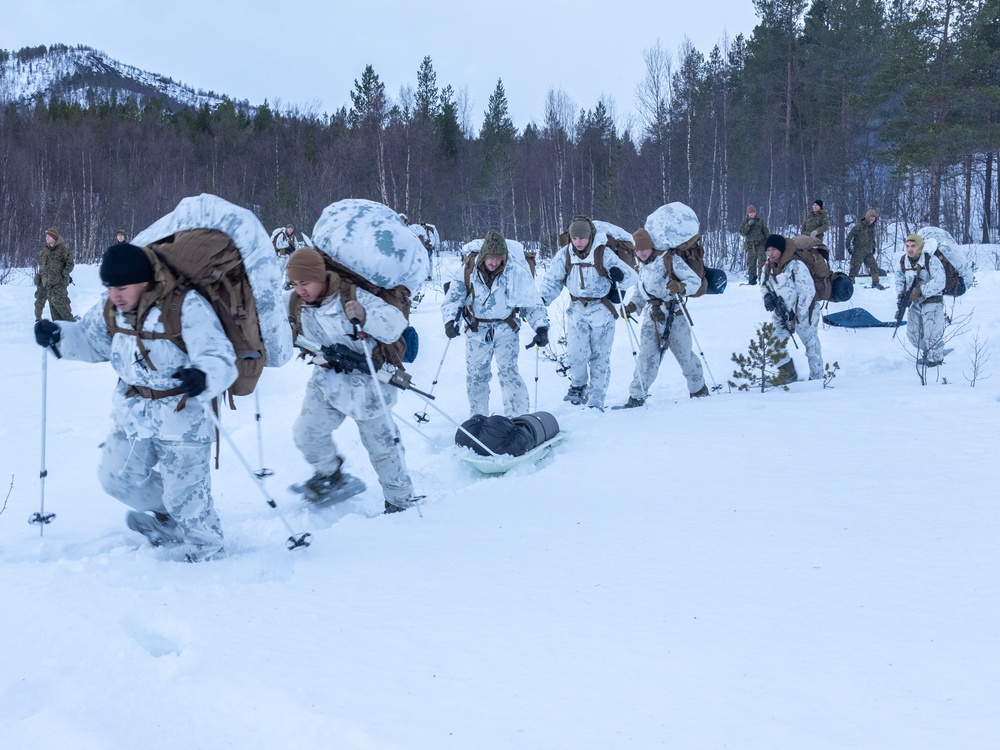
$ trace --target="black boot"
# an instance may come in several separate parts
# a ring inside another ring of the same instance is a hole
[[[789,360],[784,364],[779,366],[777,376],[772,379],[772,385],[778,386],[796,382],[798,378],[795,366],[793,360]]]
[[[696,398],[707,397],[710,395],[708,390],[707,385],[703,385],[702,388],[695,392],[689,394],[689,398]]]
[[[574,405],[579,405],[583,403],[585,399],[585,390],[586,386],[570,386],[564,400],[569,402]]]
[[[610,407],[614,410],[627,409],[640,407],[644,405],[646,399],[637,399],[631,396],[630,396],[627,402],[619,406]]]

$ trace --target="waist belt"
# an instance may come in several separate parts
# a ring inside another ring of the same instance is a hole
[[[922,305],[936,303],[943,303],[943,295],[935,295],[918,302],[918,304]]]
[[[144,386],[134,385],[129,385],[126,390],[125,394],[126,398],[132,397],[137,395],[150,400],[158,400],[174,396],[180,395],[185,393],[182,387],[176,387],[171,389],[161,390],[152,389]],[[186,393],[180,400],[175,411],[179,411],[183,409],[187,401]]]
[[[471,312],[471,308],[466,308],[466,315],[465,315],[469,330],[473,332],[478,332],[478,325],[481,323],[493,324],[500,323],[506,323],[513,331],[518,331],[519,327],[515,318],[517,310],[517,307],[511,311],[510,315],[502,319],[492,319],[478,318]]]
[[[619,319],[619,315],[614,306],[607,297],[595,298],[590,298],[578,297],[570,294],[571,301],[575,302],[579,302],[585,306],[585,307],[592,303],[599,302],[604,304],[606,308],[610,311],[615,319]]]

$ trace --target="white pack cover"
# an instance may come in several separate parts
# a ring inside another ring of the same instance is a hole
[[[523,243],[505,238],[508,252],[508,260],[517,263],[530,271],[530,267],[526,259]],[[467,258],[470,253],[477,254],[481,248],[485,238],[481,238],[470,241],[461,247],[461,257]]]
[[[699,221],[694,211],[688,206],[679,202],[672,202],[657,209],[647,217],[644,227],[649,234],[656,249],[661,250],[668,250],[678,247],[699,233]]]
[[[967,289],[971,289],[974,279],[974,275],[966,253],[946,230],[936,227],[929,226],[921,228],[917,233],[925,240],[925,251],[932,252],[927,250],[926,243],[930,238],[937,241],[937,247],[954,267],[963,280]]]
[[[428,275],[427,250],[410,228],[395,211],[381,203],[360,199],[345,199],[327,206],[313,229],[312,239],[316,247],[373,284],[388,289],[400,285],[407,287],[413,295],[418,291]]]
[[[594,246],[606,244],[605,234],[615,239],[624,240],[630,243],[633,242],[632,234],[622,228],[610,223],[597,220],[593,221],[596,230],[596,234]]]
[[[231,238],[241,254],[255,300],[265,351],[265,366],[278,367],[288,362],[294,352],[290,327],[287,320],[287,311],[282,304],[282,267],[265,228],[252,212],[210,193],[183,199],[174,210],[137,234],[130,243],[139,246],[147,246],[177,232],[194,229],[214,229],[222,232]]]

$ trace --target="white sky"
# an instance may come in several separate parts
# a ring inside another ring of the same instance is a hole
[[[513,0],[500,4],[427,2],[423,4],[396,0],[369,0],[350,4],[309,0],[218,0],[206,1],[40,0],[34,3],[10,3],[0,27],[0,48],[11,50],[42,44],[81,44],[99,49],[119,61],[200,88],[258,104],[265,101],[329,112],[350,103],[349,92],[367,64],[372,64],[394,100],[403,85],[416,86],[416,72],[425,54],[432,58],[440,88],[450,83],[457,92],[467,87],[472,123],[478,126],[498,78],[503,79],[512,117],[518,128],[542,119],[547,90],[561,88],[580,108],[592,109],[603,95],[613,99],[620,123],[634,111],[635,88],[645,75],[642,53],[658,41],[675,56],[685,36],[705,55],[725,35],[750,34],[756,22],[751,0],[709,0],[685,4],[646,0],[621,3],[590,0]]]

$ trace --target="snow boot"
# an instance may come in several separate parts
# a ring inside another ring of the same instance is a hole
[[[707,385],[703,384],[702,388],[695,392],[689,394],[689,398],[698,398],[707,397],[710,395],[708,390]]]
[[[757,285],[758,282],[756,278],[750,278],[748,282],[748,285]]]
[[[384,503],[384,513],[387,514],[395,513],[404,511],[412,507],[425,498],[425,495],[415,496],[411,495],[409,498],[402,500],[391,500],[386,499]]]
[[[637,399],[630,395],[627,402],[619,406],[610,407],[614,410],[627,409],[640,407],[644,405],[646,399]]]
[[[772,379],[772,385],[779,386],[796,382],[798,378],[795,366],[793,360],[789,360],[784,364],[779,366],[777,376]]]
[[[567,401],[574,405],[581,405],[585,400],[585,394],[586,386],[570,386],[567,393],[564,397],[564,401]]]
[[[178,545],[184,543],[184,537],[178,525],[169,515],[162,513],[150,513],[133,510],[126,513],[126,521],[128,528],[145,536],[153,547]]]
[[[885,290],[887,287],[878,282],[874,282],[870,285],[872,289],[881,290]]]
[[[190,550],[185,556],[185,561],[190,563],[207,562],[219,560],[225,557],[224,548],[220,545],[193,545]]]
[[[324,507],[347,499],[364,491],[367,487],[362,480],[339,469],[334,472],[325,474],[316,473],[309,479],[304,482],[290,487],[292,491],[302,495],[309,504],[316,507]]]

